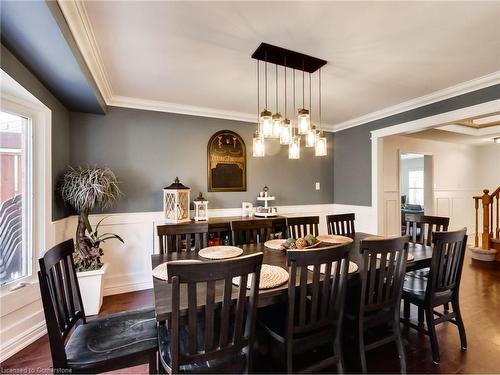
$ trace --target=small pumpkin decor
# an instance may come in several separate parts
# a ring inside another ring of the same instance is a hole
[[[101,219],[93,228],[89,220],[89,215],[93,209],[103,210],[111,207],[122,194],[118,186],[117,178],[111,169],[98,167],[81,167],[71,168],[64,174],[60,190],[63,200],[74,208],[79,215],[76,236],[74,259],[80,286],[85,311],[89,315],[98,314],[102,301],[102,293],[103,287],[102,278],[107,268],[107,264],[102,263],[101,258],[104,254],[101,244],[108,240],[115,239],[123,243],[123,239],[115,233],[99,233],[100,226],[105,218]]]

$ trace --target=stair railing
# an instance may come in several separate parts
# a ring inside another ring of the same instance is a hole
[[[473,198],[475,202],[475,247],[479,247],[479,213],[482,212],[482,223],[481,244],[481,248],[486,249],[490,249],[491,239],[500,239],[500,215],[499,211],[500,189],[500,185],[494,192],[490,194],[488,189],[483,190],[483,195],[479,196],[474,196]],[[480,210],[480,206],[482,206],[482,210]]]

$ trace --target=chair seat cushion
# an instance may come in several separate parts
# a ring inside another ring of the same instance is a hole
[[[425,296],[425,292],[427,285],[428,278],[412,275],[406,274],[403,287],[403,296],[411,296],[416,299],[423,301]]]
[[[113,362],[117,362],[121,359],[126,359],[132,362],[144,358],[144,363],[147,363],[147,355],[157,351],[158,345],[157,339],[158,335],[154,310],[150,308],[109,315],[78,326],[68,340],[66,347],[66,353],[69,367],[76,369],[87,369],[114,368]]]
[[[180,373],[208,373],[212,372],[221,373],[233,373],[244,372],[246,365],[246,356],[242,351],[236,355],[226,358],[180,365],[179,370]],[[160,360],[166,366],[170,368],[172,363],[171,354],[171,331],[165,324],[158,327],[158,336]],[[179,350],[181,354],[187,355],[189,352],[188,347],[189,343],[188,339],[189,333],[187,326],[181,323],[179,335]],[[197,348],[198,352],[202,351],[202,345],[204,341],[204,319],[198,319],[197,326]],[[218,327],[215,327],[214,342],[217,342]],[[231,321],[229,331],[233,331]]]

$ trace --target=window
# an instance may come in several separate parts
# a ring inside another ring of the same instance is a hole
[[[32,275],[32,270],[31,221],[31,180],[30,176],[31,154],[31,120],[18,114],[1,111],[0,116],[0,236],[0,284],[3,285]]]
[[[424,205],[424,170],[409,170],[408,180],[409,188],[408,187],[409,198],[408,203],[413,204]]]

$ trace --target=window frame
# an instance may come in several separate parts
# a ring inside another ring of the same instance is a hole
[[[28,275],[6,283],[0,286],[0,302],[2,306],[0,317],[39,299],[38,276],[37,278],[38,264],[37,259],[39,258],[41,249],[46,249],[54,237],[51,218],[52,210],[51,192],[52,188],[51,167],[51,111],[35,98],[31,98],[26,95],[15,95],[8,93],[0,91],[1,111],[12,113],[29,119],[28,129],[30,134],[26,137],[27,147],[26,164],[30,166],[25,172],[30,182],[25,184],[29,187],[25,194],[30,197],[31,203],[27,213],[26,227],[29,227],[30,237],[29,245],[31,250],[30,265],[30,271]]]
[[[423,169],[410,168],[409,170],[408,168],[408,204],[418,204],[422,206],[424,206],[425,194],[425,173]],[[421,172],[422,174],[422,186],[421,188],[417,187],[411,187],[410,180],[411,182],[410,174],[413,172]],[[422,203],[412,202],[410,200],[411,195],[410,192],[412,190],[420,190],[423,192],[422,197]]]

